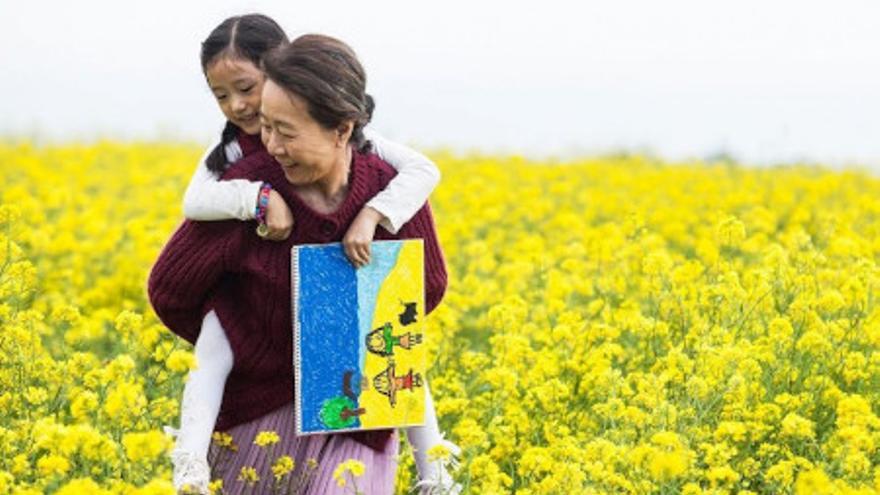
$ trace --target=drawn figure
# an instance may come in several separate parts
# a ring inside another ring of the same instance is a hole
[[[399,318],[401,325],[405,326],[410,324],[416,322],[417,310],[417,302],[405,302],[401,301],[405,308],[403,313],[399,314]]]
[[[373,353],[383,356],[392,356],[394,353],[394,347],[397,346],[407,350],[422,342],[422,334],[408,332],[404,334],[396,336],[392,334],[393,329],[390,323],[385,323],[384,325],[366,335],[366,345],[368,350]]]
[[[388,396],[390,404],[393,408],[396,404],[396,395],[398,391],[405,390],[413,391],[417,387],[422,387],[422,379],[420,373],[414,373],[411,368],[406,375],[398,376],[395,375],[395,364],[390,360],[388,368],[374,377],[373,383],[375,390],[384,395]]]

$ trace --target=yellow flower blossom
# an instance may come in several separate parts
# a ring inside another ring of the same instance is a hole
[[[52,454],[41,457],[36,464],[39,471],[43,476],[47,476],[63,475],[67,473],[70,468],[70,462],[64,457],[59,455]]]
[[[433,154],[444,178],[431,197],[450,280],[443,302],[424,320],[430,384],[442,428],[464,449],[462,473],[467,492],[489,494],[600,493],[853,493],[879,491],[880,404],[872,386],[880,377],[880,268],[880,180],[868,173],[801,166],[751,168],[715,160],[671,162],[637,155],[598,157],[547,163],[522,157]],[[81,493],[140,495],[171,492],[163,426],[177,422],[182,381],[196,364],[189,345],[171,334],[153,313],[143,291],[149,268],[180,221],[180,197],[201,149],[170,143],[115,143],[44,145],[5,141],[0,148],[0,394],[0,494]],[[241,480],[239,489],[261,476],[283,483],[294,471],[291,459],[270,457]],[[414,461],[405,447],[399,461],[396,495],[407,493],[416,479]],[[227,434],[217,434],[212,451],[221,460],[238,449]],[[301,479],[314,475],[318,461],[306,459]],[[357,468],[350,465],[342,478],[351,492]],[[275,438],[267,434],[258,442],[271,451]],[[447,453],[437,448],[431,458],[442,459]]]
[[[190,352],[179,350],[175,350],[166,358],[166,365],[169,370],[179,373],[185,373],[197,367],[197,361],[194,355]]]
[[[339,487],[346,487],[347,476],[351,476],[352,479],[362,476],[365,471],[365,465],[360,461],[353,459],[348,459],[338,464],[334,470],[333,477]]]
[[[251,466],[243,466],[240,471],[237,479],[246,483],[249,485],[252,485],[260,481],[260,477],[257,472],[255,468]]]
[[[274,431],[260,431],[256,436],[253,443],[258,446],[263,447],[274,445],[280,441],[279,435]]]
[[[128,459],[135,462],[152,460],[157,458],[161,455],[170,450],[172,444],[169,438],[160,432],[156,431],[141,433],[127,433],[123,435],[122,442]]]
[[[272,472],[274,477],[276,481],[280,481],[283,477],[290,473],[295,467],[295,461],[289,456],[285,455],[276,459],[272,466]]]

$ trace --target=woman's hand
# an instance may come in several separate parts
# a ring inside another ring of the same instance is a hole
[[[370,261],[370,247],[378,224],[384,216],[379,212],[371,207],[365,206],[358,214],[346,233],[342,242],[345,253],[352,264],[357,268],[367,265]]]
[[[275,241],[281,241],[287,239],[291,233],[294,220],[290,209],[280,194],[271,189],[266,212],[266,225],[268,229],[267,235],[263,236],[263,239]]]

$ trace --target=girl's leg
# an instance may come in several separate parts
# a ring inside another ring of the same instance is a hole
[[[195,355],[197,362],[197,368],[191,371],[184,387],[181,411],[180,427],[172,459],[174,466],[174,485],[178,490],[187,483],[199,492],[206,493],[210,472],[207,466],[207,453],[222,400],[225,383],[233,364],[233,354],[225,333],[214,311],[205,316],[200,334],[195,345]]]
[[[452,479],[446,468],[446,464],[458,462],[454,459],[460,452],[460,448],[451,442],[444,439],[444,435],[440,432],[432,397],[430,390],[426,382],[425,422],[424,426],[406,428],[406,434],[412,448],[420,481],[416,484],[422,494],[440,493],[445,494],[458,494],[463,488]],[[450,461],[428,461],[427,451],[439,444],[443,444],[452,453]]]

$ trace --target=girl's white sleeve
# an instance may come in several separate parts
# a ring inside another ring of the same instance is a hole
[[[210,145],[207,151],[201,159],[184,195],[183,206],[184,216],[190,220],[203,221],[236,219],[241,220],[249,220],[255,218],[255,209],[260,188],[263,183],[241,179],[222,181],[208,169],[206,162],[207,156],[220,141],[216,141]]]
[[[365,129],[365,137],[372,142],[374,152],[398,171],[397,175],[390,181],[384,190],[380,192],[366,204],[385,216],[379,223],[390,232],[395,233],[418,212],[440,180],[440,172],[434,163],[422,154],[406,146],[388,140],[373,131]]]

